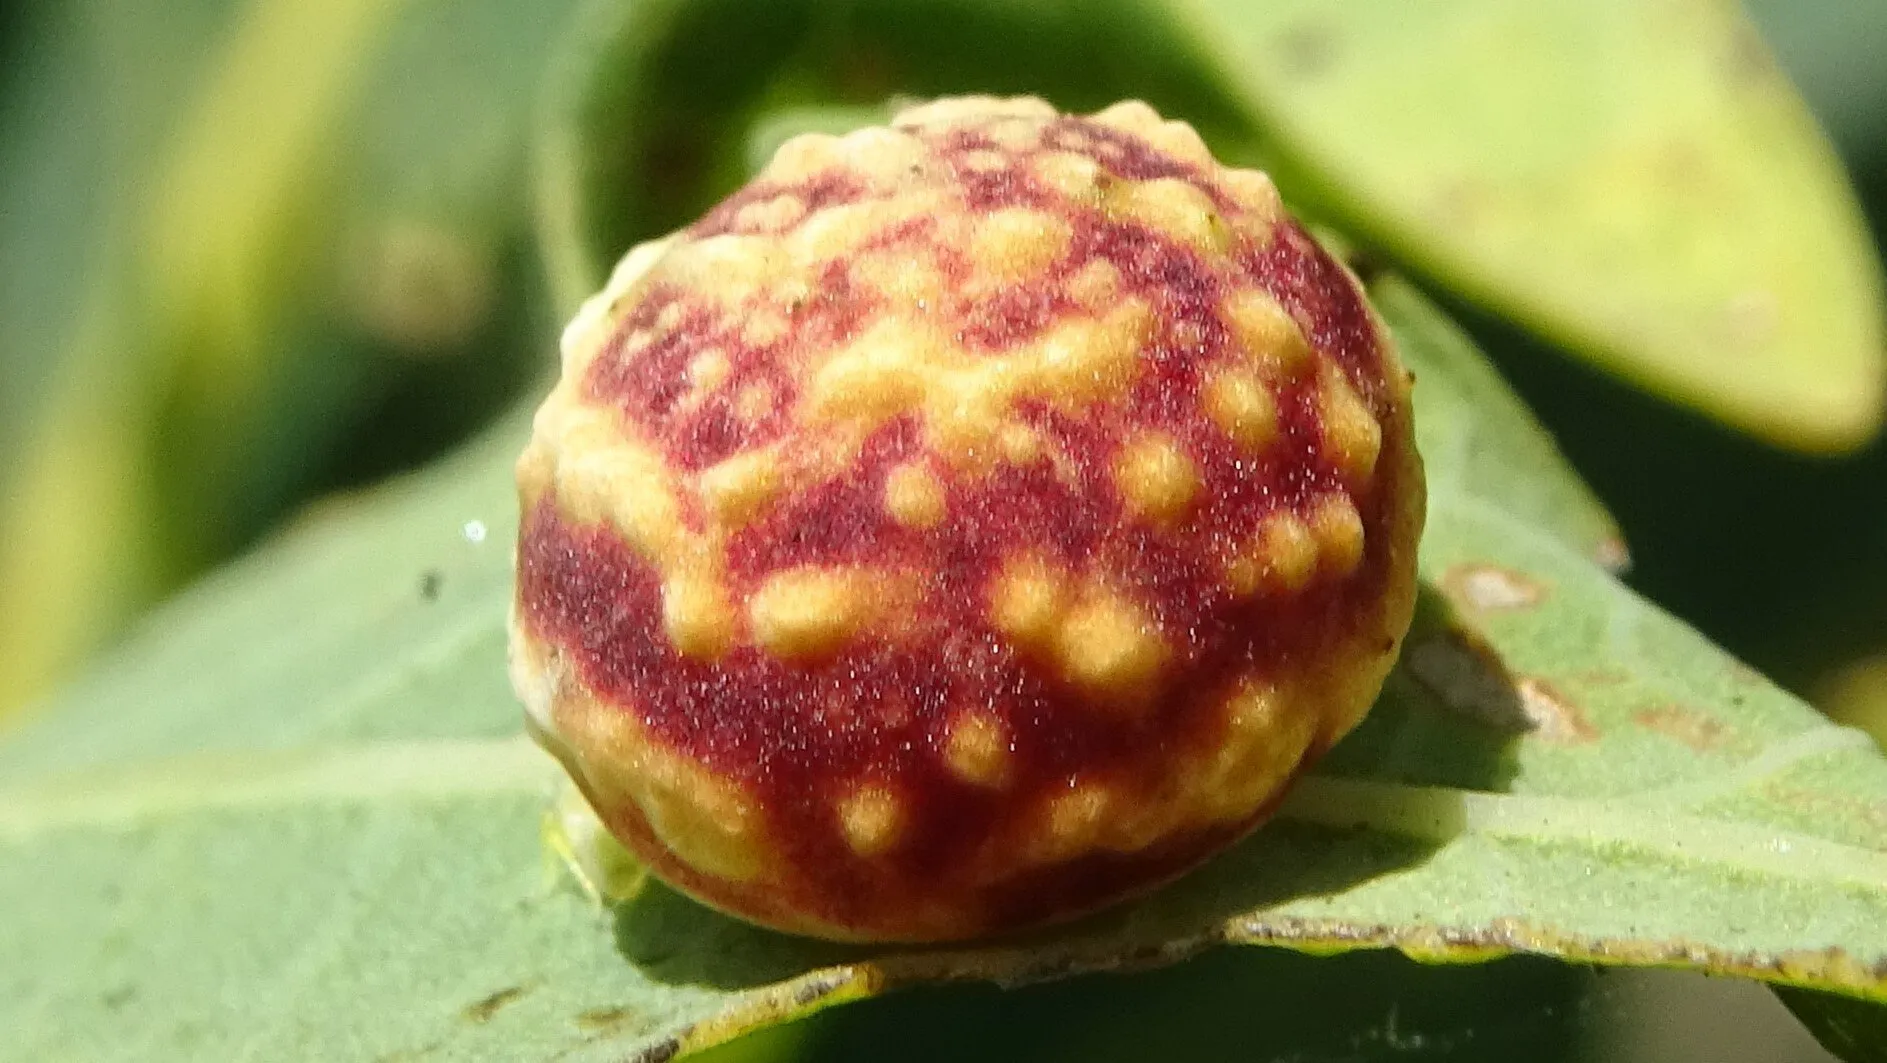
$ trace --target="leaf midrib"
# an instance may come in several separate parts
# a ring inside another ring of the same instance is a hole
[[[1764,750],[1725,780],[1704,790],[1691,785],[1598,799],[1514,794],[1313,775],[1299,781],[1276,818],[1343,828],[1363,828],[1440,844],[1470,836],[1634,849],[1681,863],[1706,863],[1745,873],[1878,890],[1887,882],[1887,853],[1778,828],[1691,815],[1676,811],[1692,802],[1741,789],[1811,757],[1858,748],[1868,739],[1857,732],[1831,727],[1808,731]],[[21,845],[61,830],[125,829],[202,811],[263,811],[306,803],[549,794],[558,776],[556,763],[521,735],[501,738],[391,741],[290,752],[254,752],[173,758],[106,778],[90,773],[0,793],[0,843]]]
[[[171,817],[212,810],[258,810],[322,801],[362,802],[377,799],[437,799],[551,791],[558,770],[555,762],[522,734],[498,738],[393,740],[287,751],[239,751],[170,757],[129,769],[91,770],[0,793],[0,842],[22,843],[58,830],[84,828],[128,828]]]

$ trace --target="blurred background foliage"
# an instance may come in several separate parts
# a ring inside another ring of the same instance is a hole
[[[1877,253],[1887,212],[1887,0],[1750,0],[1746,14],[1762,36],[1731,41],[1762,66],[1770,49],[1839,154],[1822,160],[1816,133],[1737,145],[1763,187],[1807,187],[1825,209],[1800,224],[1828,255],[1791,265],[1795,285],[1833,317],[1808,321],[1796,345],[1761,355],[1784,374],[1722,399],[1714,378],[1741,372],[1732,361],[1667,373],[1580,313],[1579,271],[1502,285],[1479,259],[1376,201],[1382,186],[1342,140],[1308,142],[1292,121],[1370,113],[1366,105],[1292,101],[1259,71],[1230,81],[1203,69],[1155,0],[1017,6],[923,1],[826,3],[341,0],[18,0],[0,7],[0,716],[20,713],[167,593],[300,513],[439,454],[527,394],[549,368],[560,316],[620,246],[685,219],[743,178],[756,144],[858,113],[805,110],[834,103],[866,108],[894,92],[1035,88],[1074,108],[1138,94],[1197,124],[1224,155],[1275,165],[1287,192],[1416,272],[1473,330],[1622,522],[1635,586],[1837,718],[1887,738],[1887,448],[1877,435],[1882,326]],[[1062,988],[1015,1003],[970,990],[872,1006],[851,1026],[796,1027],[726,1049],[735,1056],[952,1028],[959,1036],[1027,1020],[1046,1023],[1031,1044],[1062,1044],[1116,1014],[1232,1008],[1266,978],[1263,959],[1216,959],[1126,991]],[[1434,985],[1437,1032],[1397,1026],[1397,1004],[1362,998],[1373,1019],[1343,1027],[1409,1055],[1439,1050],[1451,1001],[1503,988],[1548,1000],[1526,1036],[1563,1034],[1589,975],[1521,964],[1493,977],[1423,970],[1404,984]],[[616,49],[622,84],[575,99],[558,70],[594,48]],[[1726,5],[1650,1],[1594,5],[1593,11],[1711,12],[1719,28],[1743,16]],[[1420,63],[1376,5],[1355,5],[1382,54]],[[1422,153],[1421,129],[1364,129],[1390,162]],[[1169,1022],[1111,1043],[1111,1054],[1158,1054],[1180,1028]],[[1631,91],[1633,70],[1573,87],[1566,101]],[[1777,112],[1736,135],[1791,128],[1793,99],[1779,80]],[[1455,79],[1485,92],[1508,55]],[[601,207],[571,193],[600,180],[622,190]],[[586,153],[598,128],[619,136],[606,158]],[[1569,115],[1519,113],[1549,136]],[[1222,17],[1233,2],[1176,4]],[[1255,62],[1229,40],[1223,66]],[[1480,1025],[1482,1043],[1522,1051]],[[1713,120],[1704,104],[1675,122]],[[619,114],[582,114],[600,98]],[[1653,232],[1660,215],[1626,220]],[[963,9],[985,20],[963,33]]]

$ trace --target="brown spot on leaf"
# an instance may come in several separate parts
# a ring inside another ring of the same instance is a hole
[[[1632,675],[1625,670],[1613,667],[1599,667],[1571,673],[1567,678],[1570,682],[1582,687],[1607,687],[1616,686],[1632,681]]]
[[[1632,561],[1628,545],[1624,539],[1617,535],[1609,535],[1603,539],[1594,547],[1593,558],[1600,565],[1613,574],[1622,574],[1630,568]]]
[[[1277,43],[1287,71],[1299,77],[1309,79],[1324,73],[1334,64],[1338,57],[1339,36],[1329,25],[1313,21],[1307,21],[1289,28],[1279,36]]]
[[[1730,678],[1740,685],[1749,686],[1765,686],[1769,682],[1762,673],[1741,661],[1733,659],[1730,664],[1729,669]]]
[[[411,1063],[431,1057],[436,1058],[445,1043],[441,1041],[433,1041],[416,1048],[398,1050],[376,1057],[373,1063]]]
[[[1599,734],[1578,704],[1551,683],[1538,677],[1526,677],[1519,681],[1518,688],[1523,712],[1532,723],[1534,733],[1543,740],[1557,744],[1582,744],[1596,740]]]
[[[1488,208],[1493,200],[1493,195],[1484,183],[1466,178],[1455,178],[1438,184],[1429,198],[1428,213],[1439,224],[1452,229],[1463,229],[1471,227],[1489,213]]]
[[[572,1020],[577,1027],[587,1033],[608,1033],[627,1023],[633,1016],[633,1012],[627,1008],[618,1006],[592,1009],[578,1013]]]
[[[1510,733],[1524,733],[1534,726],[1523,708],[1515,680],[1494,648],[1484,639],[1470,630],[1452,627],[1412,643],[1405,652],[1406,665],[1413,678],[1447,707],[1481,724]]]
[[[1748,25],[1742,25],[1731,37],[1722,55],[1721,66],[1725,80],[1735,89],[1748,89],[1758,87],[1775,80],[1779,76],[1775,62],[1759,33]]]
[[[1734,733],[1725,725],[1713,718],[1695,710],[1675,705],[1641,710],[1634,714],[1634,721],[1641,726],[1669,737],[1702,754],[1722,749],[1734,737]]]
[[[1516,570],[1492,564],[1467,563],[1454,566],[1444,575],[1442,582],[1445,593],[1459,608],[1476,613],[1499,612],[1531,608],[1545,598],[1548,592],[1542,583]]]
[[[500,1010],[524,996],[529,990],[524,986],[512,986],[497,991],[464,1008],[462,1014],[467,1021],[482,1024],[493,1018]]]
[[[1772,800],[1827,822],[1842,820],[1857,820],[1866,825],[1865,829],[1878,835],[1887,835],[1887,801],[1872,800],[1854,795],[1805,789],[1798,787],[1772,783],[1763,788],[1764,795]]]

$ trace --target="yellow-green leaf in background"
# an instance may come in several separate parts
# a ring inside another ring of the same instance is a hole
[[[1813,452],[1849,451],[1872,437],[1881,419],[1887,360],[1881,268],[1838,159],[1738,8],[1724,0],[1366,0],[1046,0],[1022,6],[978,0],[782,0],[757,7],[720,0],[592,1],[557,76],[539,161],[544,246],[560,303],[586,295],[624,247],[684,222],[745,177],[746,131],[773,111],[811,105],[874,105],[894,93],[1029,92],[1078,111],[1132,95],[1194,122],[1222,157],[1270,167],[1289,199],[1413,268],[1433,284],[1536,331],[1631,382],[1775,444]]]
[[[309,523],[151,617],[147,629],[56,708],[17,727],[0,746],[0,908],[13,913],[0,966],[0,1059],[449,1058],[657,1060],[895,986],[946,980],[1025,980],[1179,960],[1217,942],[1271,944],[1314,952],[1386,947],[1449,964],[1522,951],[1606,964],[1673,965],[1740,974],[1865,1001],[1887,1001],[1887,838],[1875,811],[1887,797],[1887,759],[1861,734],[1834,727],[1623,588],[1589,556],[1610,525],[1477,354],[1410,286],[1385,276],[1372,289],[1417,375],[1417,419],[1433,485],[1422,623],[1372,717],[1300,784],[1273,825],[1163,892],[1067,928],[990,945],[928,950],[836,946],[757,930],[652,884],[613,910],[599,909],[555,868],[538,837],[558,771],[524,739],[502,668],[516,511],[509,470],[522,419],[429,474]]]
[[[525,144],[536,91],[570,1],[487,0],[446,5],[390,0],[193,0],[157,5],[82,0],[25,24],[50,68],[16,84],[18,107],[0,117],[20,147],[0,150],[0,175],[26,179],[0,192],[0,268],[8,327],[0,338],[0,717],[30,698],[157,596],[258,533],[299,497],[340,477],[365,423],[378,416],[397,427],[351,474],[377,474],[475,423],[543,364],[540,282],[528,255]]]
[[[1847,451],[1870,439],[1882,419],[1884,346],[1881,268],[1838,159],[1736,5],[1720,0],[1435,0],[1320,3],[1310,0],[1171,0],[1288,163],[1287,191],[1316,200],[1329,219],[1411,264],[1432,280],[1558,341],[1612,373],[1768,441],[1806,451]]]

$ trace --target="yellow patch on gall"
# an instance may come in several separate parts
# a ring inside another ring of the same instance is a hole
[[[982,132],[1000,148],[1014,155],[1039,147],[1041,139],[1039,122],[1033,120],[1033,115],[1017,114],[988,123]]]
[[[687,368],[687,374],[691,392],[697,397],[718,388],[727,378],[731,370],[731,365],[725,351],[718,348],[710,348],[691,359]]]
[[[1353,489],[1366,484],[1372,475],[1381,449],[1382,427],[1368,407],[1350,384],[1342,370],[1334,364],[1326,364],[1320,375],[1318,401],[1322,422],[1324,442],[1332,460]]]
[[[770,450],[754,450],[736,454],[706,469],[700,474],[697,484],[704,506],[716,521],[730,528],[739,528],[751,521],[781,488],[777,456]]]
[[[846,171],[852,176],[864,178],[868,185],[879,190],[895,192],[908,185],[913,167],[922,167],[928,163],[928,152],[920,140],[905,131],[883,127],[866,127],[849,132],[841,138],[838,146],[844,154]]]
[[[1098,163],[1087,155],[1069,152],[1049,152],[1037,157],[1032,167],[1038,180],[1047,188],[1070,200],[1085,202],[1095,199],[1101,179],[1101,169]]]
[[[1025,859],[1034,864],[1046,864],[1064,861],[1097,848],[1108,816],[1113,812],[1116,803],[1112,792],[1103,784],[1083,781],[1055,794],[1046,802],[1034,834],[1024,847]]]
[[[1124,446],[1115,466],[1116,484],[1130,513],[1158,524],[1172,524],[1184,517],[1201,485],[1198,467],[1177,441],[1163,434],[1149,433]]]
[[[1294,376],[1311,364],[1315,356],[1297,322],[1269,294],[1253,289],[1242,289],[1223,300],[1223,315],[1242,353],[1262,378],[1279,379]]]
[[[990,714],[979,710],[967,710],[957,714],[951,721],[944,744],[943,752],[946,765],[956,777],[971,784],[993,788],[1002,786],[1008,779],[1013,758],[1013,750],[1008,730],[1001,720]]]
[[[1118,303],[1121,295],[1121,273],[1111,262],[1103,258],[1095,258],[1086,263],[1069,277],[1065,285],[1065,292],[1069,298],[1090,313],[1101,314]]]
[[[1360,514],[1347,495],[1331,495],[1318,502],[1309,515],[1309,526],[1326,570],[1334,576],[1346,577],[1356,570],[1363,556],[1365,531]]]
[[[1209,823],[1222,823],[1247,816],[1288,781],[1313,733],[1315,716],[1295,697],[1268,683],[1247,679],[1225,703],[1224,732],[1199,771],[1190,780],[1200,820]]]
[[[784,184],[800,183],[829,169],[836,169],[847,163],[838,138],[822,133],[807,133],[795,136],[782,143],[762,172],[765,178]]]
[[[1057,116],[1054,108],[1037,97],[1000,97],[989,95],[967,95],[941,98],[908,107],[900,111],[892,120],[893,127],[901,128],[946,127],[968,125],[994,128],[1005,124],[1003,118],[1023,118],[1046,122]]]
[[[1091,120],[1095,123],[1144,138],[1159,130],[1163,120],[1150,105],[1140,100],[1124,100],[1115,103],[1092,115]]]
[[[1063,617],[1055,645],[1064,674],[1105,707],[1134,709],[1140,707],[1168,657],[1168,647],[1153,618],[1131,600],[1110,590],[1093,589]]]
[[[756,347],[766,347],[785,339],[791,333],[791,321],[785,308],[771,303],[763,303],[749,310],[743,323],[742,335],[745,342]]]
[[[1137,136],[1175,159],[1203,169],[1211,168],[1216,165],[1208,147],[1190,125],[1184,122],[1163,120],[1153,108],[1138,99],[1117,103],[1095,114],[1093,121]]]
[[[998,443],[1003,458],[1013,465],[1027,465],[1043,455],[1043,442],[1035,430],[1023,424],[1012,423],[1004,426],[999,432]]]
[[[559,731],[552,744],[573,752],[581,780],[599,808],[606,809],[628,802],[638,810],[656,839],[679,860],[703,873],[738,883],[764,878],[773,855],[765,841],[763,814],[751,794],[693,759],[670,749],[643,729],[633,713],[580,696],[560,704],[555,716]]]
[[[892,206],[883,202],[863,202],[834,206],[815,212],[784,236],[783,243],[786,253],[800,262],[817,262],[856,257],[862,245],[881,229]]]
[[[994,628],[1020,644],[1040,646],[1048,644],[1054,637],[1065,599],[1065,577],[1043,558],[1027,554],[1007,561],[993,580],[990,595],[990,619]]]
[[[663,629],[679,653],[700,659],[715,659],[722,655],[732,643],[735,632],[735,616],[721,584],[712,574],[691,571],[678,574],[665,581],[663,589]]]
[[[1035,396],[1070,411],[1117,398],[1130,387],[1140,367],[1139,351],[1149,325],[1150,311],[1143,300],[1131,299],[1114,306],[1104,317],[1061,321],[1031,342],[997,355],[973,354],[924,320],[887,315],[853,341],[816,363],[801,408],[808,421],[817,424],[848,423],[863,432],[909,412],[919,411],[930,448],[954,466],[981,476],[998,461],[1031,461],[1039,450],[1032,431],[1013,409],[1017,400]]]
[[[904,831],[905,815],[902,803],[894,792],[879,783],[865,783],[856,787],[839,802],[838,809],[841,829],[849,846],[860,856],[869,857],[881,855],[894,847]]]
[[[561,457],[556,469],[555,490],[561,510],[577,523],[609,522],[640,557],[660,567],[670,563],[682,547],[683,533],[679,506],[673,492],[666,464],[658,453],[622,438],[613,428],[597,423],[607,420],[607,412],[586,410],[566,421],[556,445]],[[608,432],[607,438],[589,438],[592,431]]]
[[[922,403],[938,365],[944,358],[943,341],[916,327],[894,319],[881,321],[852,343],[831,355],[812,377],[805,401],[806,415],[817,421],[857,421],[868,427],[878,425]]]
[[[773,412],[777,399],[771,388],[763,384],[755,383],[741,388],[735,395],[733,405],[735,414],[743,420],[749,423],[757,422]]]
[[[1281,198],[1274,183],[1268,175],[1260,171],[1228,168],[1221,171],[1218,181],[1239,207],[1253,215],[1246,227],[1264,235],[1268,239],[1271,227],[1264,222],[1275,222],[1282,219],[1284,214]]]
[[[928,255],[911,253],[903,248],[890,248],[864,254],[855,260],[852,269],[857,280],[879,292],[894,304],[923,311],[932,309],[941,305],[947,293],[945,278]]]
[[[806,203],[798,197],[789,193],[746,204],[735,214],[734,225],[738,229],[776,232],[787,228],[798,222],[806,214]]]
[[[983,217],[975,229],[970,248],[971,263],[985,281],[1000,285],[1028,280],[1038,275],[1065,253],[1071,234],[1069,224],[1057,216],[1025,208],[1003,208]]]
[[[907,463],[893,468],[887,475],[884,487],[884,504],[891,517],[900,524],[915,528],[930,528],[940,523],[946,515],[946,496],[943,486],[934,475],[920,465]]]
[[[1010,156],[1000,151],[989,149],[978,149],[965,152],[957,158],[957,165],[971,172],[981,174],[989,174],[1008,168],[1012,161]]]
[[[1039,377],[1036,391],[1062,408],[1076,409],[1125,394],[1140,370],[1139,352],[1151,323],[1151,312],[1143,300],[1129,299],[1100,319],[1084,318],[1060,322],[1038,341]]]
[[[655,272],[669,283],[681,285],[730,309],[739,308],[789,275],[796,268],[792,258],[772,236],[727,233],[680,244],[656,266]],[[671,331],[680,322],[663,326],[658,316],[658,326]]]
[[[859,572],[804,566],[772,574],[752,595],[748,603],[748,619],[755,643],[775,657],[798,660],[829,655],[859,634],[872,617],[870,590]]]
[[[1247,452],[1260,453],[1274,442],[1278,434],[1278,416],[1275,398],[1262,380],[1249,370],[1233,367],[1212,372],[1204,386],[1204,406],[1208,415],[1216,425]]]
[[[1232,231],[1209,196],[1190,182],[1177,178],[1159,178],[1149,181],[1124,181],[1110,188],[1107,195],[1108,209],[1115,217],[1140,223],[1169,238],[1187,245],[1204,254],[1222,255],[1230,245]]]
[[[1259,531],[1245,547],[1234,554],[1227,567],[1227,582],[1236,597],[1248,597],[1264,591],[1294,593],[1303,589],[1309,582],[1317,566],[1317,543],[1312,531],[1304,521],[1291,512],[1281,510],[1269,514],[1261,521]]]

